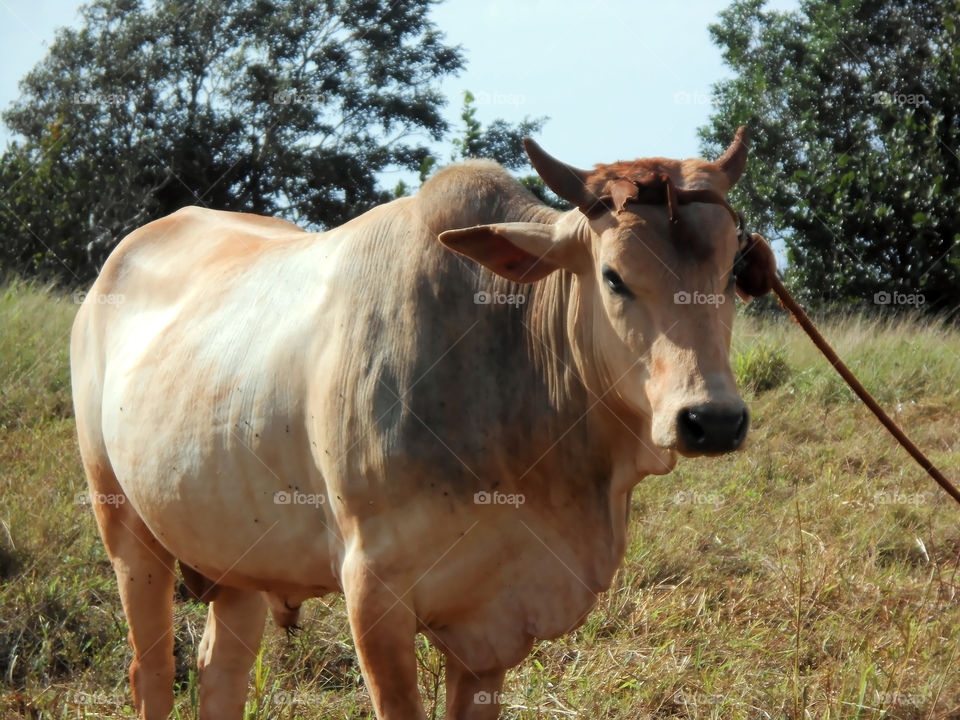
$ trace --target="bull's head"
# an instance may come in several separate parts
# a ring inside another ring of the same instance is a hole
[[[728,150],[716,161],[651,159],[597,166],[593,171],[579,170],[550,157],[531,139],[524,142],[533,165],[548,187],[579,209],[562,215],[554,224],[505,223],[443,233],[440,241],[507,278],[519,282],[534,282],[561,268],[575,274],[579,285],[578,306],[570,330],[580,344],[579,372],[602,392],[609,391],[627,411],[650,418],[650,438],[660,448],[690,456],[731,452],[743,444],[749,422],[748,410],[739,395],[729,363],[735,291],[744,297],[766,293],[774,270],[773,254],[762,241],[745,248],[746,237],[738,233],[736,217],[723,198],[744,171],[747,153],[744,127]]]

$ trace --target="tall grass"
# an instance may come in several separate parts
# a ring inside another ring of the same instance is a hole
[[[733,363],[753,412],[753,428],[745,451],[719,459],[682,461],[670,476],[646,478],[633,492],[629,547],[622,569],[585,624],[566,638],[537,644],[530,659],[508,675],[503,717],[524,720],[547,718],[960,718],[960,612],[957,575],[960,532],[958,511],[840,384],[813,346],[789,320],[737,319]],[[133,717],[126,680],[130,651],[112,572],[85,503],[67,387],[67,336],[75,304],[46,288],[14,281],[0,292],[0,490],[0,718]],[[823,331],[858,375],[948,475],[960,480],[960,332],[944,324],[852,317],[824,324]],[[305,605],[301,633],[293,638],[270,626],[252,679],[247,718],[372,718],[372,713],[355,658],[341,598],[334,595]],[[177,717],[196,718],[195,655],[204,617],[204,607],[185,601],[177,604]],[[418,643],[422,690],[431,716],[443,716],[442,658],[425,642]]]
[[[0,344],[0,430],[67,417],[72,411],[70,402],[68,356],[70,327],[77,308],[72,297],[51,292],[50,288],[15,280],[0,288],[0,330],[2,337]]]
[[[910,316],[872,317],[853,316],[828,321],[821,329],[844,361],[878,400],[896,408],[898,404],[915,402],[919,396],[953,398],[960,394],[960,355],[957,351],[957,328],[940,321]],[[738,371],[744,363],[751,364],[738,379],[749,388],[760,382],[766,390],[786,383],[791,394],[823,402],[857,401],[855,395],[843,386],[843,382],[801,330],[786,316],[762,320],[746,316],[739,318],[733,346],[733,364]],[[765,381],[769,375],[774,382]]]

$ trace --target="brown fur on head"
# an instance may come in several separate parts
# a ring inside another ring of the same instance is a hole
[[[596,165],[593,170],[582,170],[561,162],[550,156],[531,139],[524,139],[524,145],[532,164],[546,184],[561,197],[574,204],[588,217],[594,218],[608,211],[622,212],[629,202],[654,203],[662,202],[668,206],[671,220],[678,229],[676,205],[691,202],[706,202],[724,205],[737,222],[736,214],[725,201],[725,195],[739,179],[745,168],[748,151],[748,131],[743,125],[727,150],[713,162],[700,159],[676,160],[658,157]],[[775,270],[774,256],[762,238],[753,234],[741,249],[737,291],[745,300],[771,291]]]
[[[621,161],[609,164],[597,164],[586,178],[585,185],[588,191],[594,195],[600,197],[611,194],[612,188],[619,182],[625,180],[632,182],[641,181],[652,175],[666,175],[677,188],[686,189],[713,189],[720,193],[725,191],[725,177],[713,164],[699,159],[690,159],[682,161],[660,158],[646,158],[633,161]]]
[[[729,148],[714,162],[697,159],[680,161],[663,158],[650,158],[595,166],[593,171],[582,170],[553,158],[530,138],[524,138],[524,146],[532,165],[546,185],[560,197],[572,203],[587,215],[591,214],[599,201],[608,194],[610,181],[627,180],[631,181],[651,173],[667,175],[676,187],[691,189],[710,189],[724,196],[737,181],[744,170],[748,151],[747,127],[741,126]]]
[[[588,195],[599,199],[594,212],[604,208],[622,212],[628,202],[663,202],[670,206],[671,219],[675,220],[674,214],[675,190],[706,190],[716,192],[721,203],[725,194],[739,178],[745,167],[748,144],[748,134],[745,127],[740,127],[731,146],[714,163],[699,159],[681,161],[664,158],[649,158],[596,165],[593,171],[584,174],[584,186]],[[771,249],[760,235],[754,233],[749,235],[738,256],[737,279],[737,292],[744,301],[770,293],[776,272],[776,261]]]
[[[602,197],[611,194],[612,185],[622,180],[637,181],[651,175],[666,175],[672,184],[679,189],[705,189],[712,190],[723,196],[732,188],[744,171],[749,147],[747,126],[741,126],[737,131],[734,140],[729,147],[717,160],[710,162],[699,158],[680,160],[658,157],[596,165],[592,171],[579,171],[588,196]]]

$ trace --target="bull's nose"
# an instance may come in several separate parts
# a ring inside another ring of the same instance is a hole
[[[730,452],[739,448],[744,441],[749,424],[749,414],[747,408],[742,405],[733,406],[714,403],[707,403],[685,408],[678,413],[677,424],[678,449],[681,453],[698,454],[717,454]]]

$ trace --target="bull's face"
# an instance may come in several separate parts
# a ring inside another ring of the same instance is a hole
[[[740,399],[728,360],[734,311],[734,259],[737,249],[737,233],[733,222],[723,207],[711,205],[684,207],[678,224],[669,220],[666,207],[630,204],[620,213],[607,213],[589,223],[593,273],[582,273],[581,302],[592,309],[590,320],[591,343],[601,375],[600,384],[631,410],[651,418],[651,438],[656,445],[688,455],[713,454],[735,450],[743,443],[749,422],[746,406]]]
[[[563,165],[531,142],[526,146],[535,167],[551,189],[580,208],[564,215],[555,224],[507,223],[444,233],[440,240],[509,279],[531,283],[562,267],[577,276],[578,297],[568,322],[581,376],[611,409],[649,418],[651,441],[662,449],[690,456],[730,452],[742,446],[749,423],[748,411],[739,394],[728,362],[737,282],[734,267],[739,243],[736,223],[722,198],[743,172],[747,150],[742,131],[728,151],[717,162],[653,160],[597,167],[592,173]],[[751,260],[772,274],[772,256],[764,244]]]

